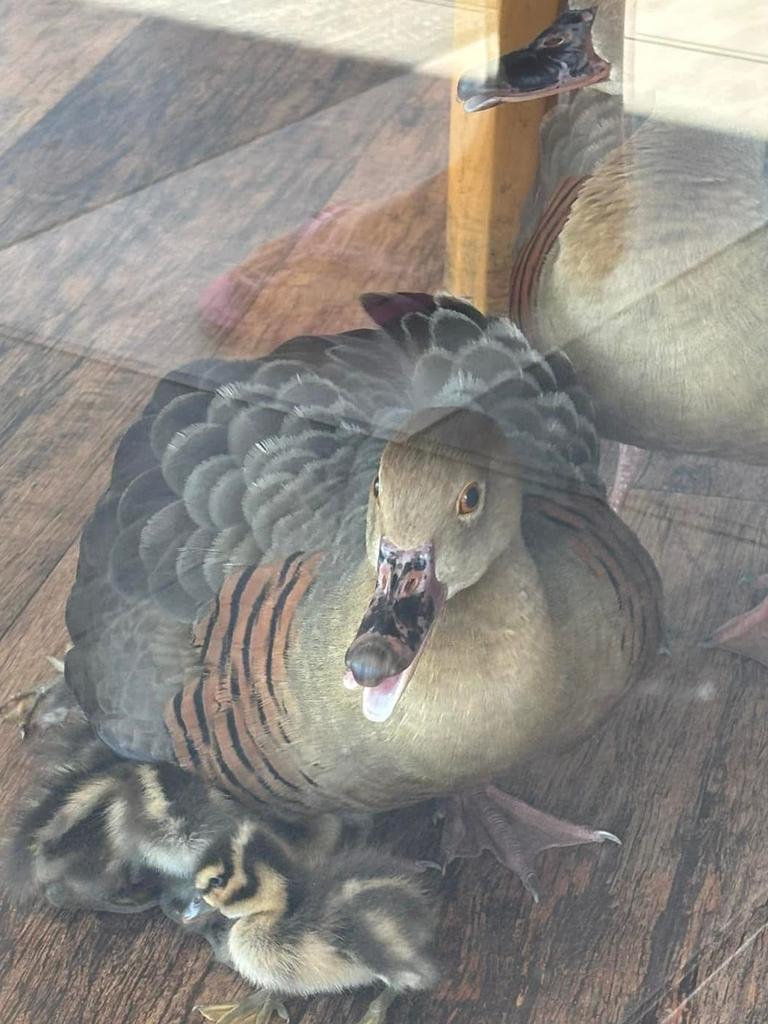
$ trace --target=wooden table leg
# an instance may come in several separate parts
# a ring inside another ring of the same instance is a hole
[[[502,105],[480,113],[466,114],[461,104],[454,101],[451,109],[445,284],[446,290],[467,298],[487,313],[508,311],[508,282],[513,244],[517,233],[519,210],[533,182],[538,159],[538,129],[548,104],[545,98],[521,103]],[[455,37],[458,61],[452,85],[454,98],[456,81],[463,72],[496,60],[499,55],[528,43],[559,14],[560,0],[455,0]]]

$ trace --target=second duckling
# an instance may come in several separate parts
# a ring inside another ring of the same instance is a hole
[[[82,724],[61,734],[46,754],[46,765],[36,789],[25,795],[5,842],[5,874],[11,897],[21,902],[41,895],[55,906],[126,913],[142,911],[158,903],[164,877],[191,877],[201,855],[219,834],[228,833],[243,812],[228,796],[174,765],[121,761]]]
[[[244,821],[226,840],[211,847],[195,874],[197,893],[184,913],[187,921],[211,907],[233,922],[224,935],[223,959],[260,990],[241,1003],[227,1007],[199,1007],[203,1015],[222,1024],[266,1024],[276,1012],[288,1018],[279,998],[289,995],[307,996],[332,993],[383,982],[386,989],[371,1005],[361,1024],[382,1024],[391,1001],[400,992],[430,988],[439,975],[433,948],[437,909],[423,872],[417,866],[366,847],[342,851],[330,859],[298,870],[282,844],[252,821]]]

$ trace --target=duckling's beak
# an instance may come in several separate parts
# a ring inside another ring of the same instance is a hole
[[[369,721],[384,722],[390,717],[408,682],[445,598],[445,589],[436,578],[434,548],[431,542],[404,550],[383,537],[380,542],[376,587],[355,638],[347,651],[345,660],[347,668],[343,683],[350,689],[363,687],[363,713]]]
[[[186,922],[193,920],[202,914],[210,913],[213,908],[208,905],[200,895],[195,895],[187,904],[184,908],[181,914],[181,921]]]
[[[592,25],[595,15],[595,7],[563,13],[527,47],[506,54],[489,67],[465,73],[458,82],[457,96],[468,113],[485,110],[504,102],[518,102],[558,94],[587,86],[609,78],[611,65],[595,53],[592,42]]]

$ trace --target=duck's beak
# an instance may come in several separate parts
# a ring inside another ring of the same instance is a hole
[[[380,544],[376,587],[355,638],[347,651],[344,684],[349,688],[363,687],[363,713],[370,721],[383,722],[390,717],[407,684],[445,598],[445,590],[436,578],[434,548],[431,542],[404,550],[382,537]]]
[[[481,111],[505,102],[518,102],[558,94],[587,86],[609,78],[611,65],[594,52],[591,32],[595,14],[595,7],[563,13],[527,47],[506,54],[489,67],[465,73],[458,82],[457,95],[467,112]]]

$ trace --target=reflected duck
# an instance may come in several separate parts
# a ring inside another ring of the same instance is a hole
[[[524,211],[511,282],[511,313],[531,339],[546,352],[552,345],[567,352],[595,403],[598,430],[624,445],[611,501],[617,509],[646,455],[640,449],[700,454],[762,464],[768,462],[768,297],[764,282],[768,256],[766,157],[765,140],[735,131],[727,135],[691,124],[628,112],[622,101],[624,5],[620,0],[605,0],[596,8],[568,11],[537,39],[551,39],[551,54],[566,53],[559,67],[536,43],[481,74],[473,71],[460,81],[459,97],[470,110],[523,98],[529,82],[536,79],[531,95],[539,94],[546,78],[554,90],[587,85],[603,64],[611,66],[610,79],[561,98],[542,124],[539,175]],[[768,662],[768,602],[760,610],[731,621],[714,634],[712,640]],[[527,70],[517,82],[515,70],[537,59],[537,76]]]

